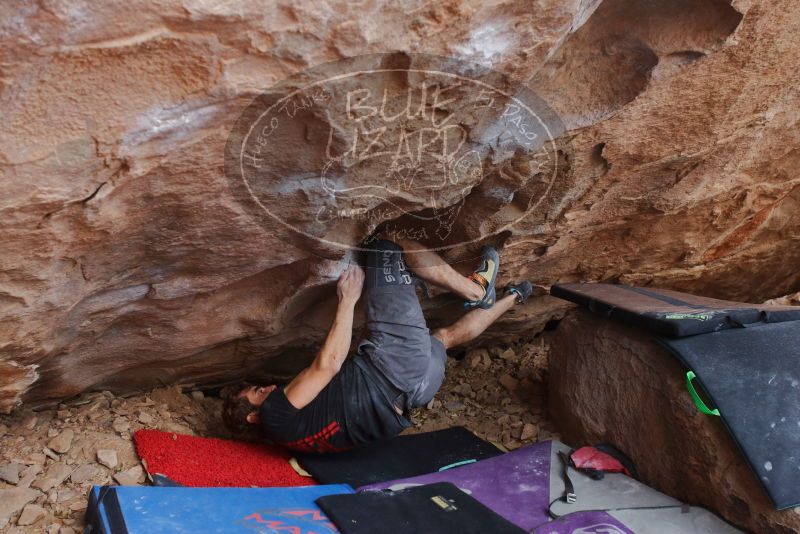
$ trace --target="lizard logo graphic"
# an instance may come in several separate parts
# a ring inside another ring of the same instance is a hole
[[[360,239],[379,228],[390,235],[423,241],[431,250],[442,250],[476,242],[518,226],[544,224],[554,203],[555,183],[569,154],[564,125],[544,101],[523,85],[487,68],[452,58],[397,52],[359,56],[314,67],[284,80],[255,99],[240,116],[229,135],[225,155],[225,172],[232,194],[249,215],[272,231],[299,239],[298,243],[328,251],[334,248],[361,250]],[[476,212],[496,214],[476,222]]]

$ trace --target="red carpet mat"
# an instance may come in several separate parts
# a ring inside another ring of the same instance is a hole
[[[183,485],[195,487],[279,487],[316,485],[312,478],[299,476],[289,463],[289,455],[278,449],[262,445],[211,438],[197,437],[147,429],[135,432],[134,439],[137,451],[150,474],[162,474]]]

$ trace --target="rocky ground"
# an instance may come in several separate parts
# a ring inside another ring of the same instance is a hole
[[[428,409],[419,409],[412,413],[413,427],[409,432],[430,431],[457,425],[465,426],[481,437],[511,450],[524,444],[553,437],[554,429],[545,415],[546,376],[548,348],[542,337],[527,342],[519,342],[511,345],[472,349],[460,360],[448,359],[445,383]]]
[[[55,407],[37,410],[24,409],[0,418],[0,532],[45,532],[49,534],[68,534],[82,531],[88,493],[92,485],[115,484],[129,485],[146,483],[146,474],[134,450],[131,434],[140,428],[156,428],[179,433],[221,437],[229,437],[220,420],[221,400],[190,388],[178,386],[124,398],[105,392],[89,393]],[[472,349],[459,360],[449,359],[446,382],[429,408],[416,410],[412,415],[414,425],[408,432],[429,431],[461,424],[482,437],[510,449],[554,435],[544,412],[547,347],[540,338],[510,346]]]

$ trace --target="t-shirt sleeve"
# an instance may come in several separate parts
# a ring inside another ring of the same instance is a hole
[[[261,423],[265,430],[270,431],[274,431],[286,426],[300,410],[293,406],[288,400],[284,391],[284,387],[280,387],[275,390],[269,395],[260,408],[259,413]]]

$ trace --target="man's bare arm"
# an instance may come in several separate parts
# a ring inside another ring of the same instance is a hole
[[[348,354],[352,335],[354,308],[363,288],[364,273],[358,266],[350,265],[340,276],[337,286],[339,302],[334,320],[324,343],[311,365],[300,373],[285,389],[285,393],[289,401],[294,407],[301,409],[313,401],[339,371]]]

